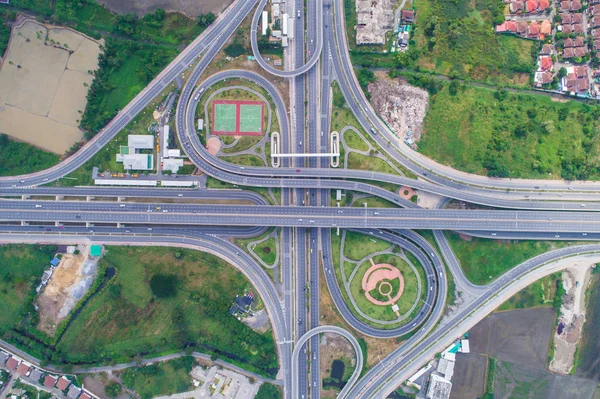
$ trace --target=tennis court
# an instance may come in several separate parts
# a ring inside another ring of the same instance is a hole
[[[215,100],[212,107],[213,125],[213,134],[217,135],[256,136],[262,135],[264,130],[264,103],[260,101],[221,100],[220,100]]]

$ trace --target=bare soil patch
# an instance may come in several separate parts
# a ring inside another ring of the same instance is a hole
[[[40,320],[37,328],[47,333],[48,335],[53,336],[59,323],[66,318],[75,305],[84,295],[93,282],[97,260],[89,260],[86,255],[87,251],[78,255],[68,254],[64,254],[58,266],[54,269],[54,273],[38,299],[39,312]]]
[[[83,132],[78,128],[81,115],[86,106],[86,96],[93,78],[89,72],[97,69],[101,43],[69,29],[39,23],[32,20],[25,20],[13,28],[5,59],[0,69],[0,132],[57,154],[62,154],[83,137]]]
[[[353,371],[356,365],[356,357],[352,345],[344,338],[336,334],[326,333],[321,336],[319,350],[320,348],[320,362],[321,380],[331,377],[331,373],[332,361],[340,359],[350,359]],[[339,392],[333,389],[321,389],[321,396],[324,397],[335,398]],[[352,371],[348,370],[344,370],[346,375],[350,374]]]
[[[419,139],[423,129],[423,123],[428,106],[429,95],[426,90],[409,85],[404,79],[390,79],[386,73],[378,72],[376,82],[369,84],[368,89],[371,96],[371,102],[376,111],[398,136],[402,140],[407,136],[407,132],[411,132],[416,142]]]
[[[451,394],[450,399],[476,399],[484,394],[484,388],[487,364],[488,360],[486,356],[474,353],[465,354],[459,352],[456,357],[455,371],[452,379],[453,387]]]
[[[99,0],[99,2],[114,12],[120,14],[134,13],[140,16],[153,12],[159,8],[169,11],[179,11],[193,17],[211,12],[217,14],[223,11],[234,0]]]

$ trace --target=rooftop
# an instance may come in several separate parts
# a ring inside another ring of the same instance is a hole
[[[154,149],[154,135],[128,135],[128,147],[139,149]]]

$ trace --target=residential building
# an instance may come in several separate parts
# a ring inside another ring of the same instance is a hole
[[[57,377],[51,375],[47,375],[44,380],[43,385],[48,388],[53,388],[55,385],[57,381]]]
[[[22,362],[17,369],[17,373],[23,376],[28,376],[31,370],[31,367],[23,362]]]
[[[539,58],[539,66],[541,71],[548,71],[552,70],[553,66],[553,61],[551,57],[547,56],[544,56]]]
[[[72,399],[77,399],[81,392],[81,389],[75,386],[76,385],[71,385],[67,393],[67,397],[71,398]]]
[[[415,11],[413,10],[402,10],[401,14],[401,18],[402,22],[407,23],[413,23],[415,20]]]
[[[545,37],[547,37],[551,35],[552,29],[552,25],[550,21],[548,20],[543,20],[540,26],[540,35],[542,35]],[[543,39],[542,37],[539,38]]]
[[[529,24],[527,36],[531,38],[538,38],[538,37],[540,33],[540,26],[537,21],[534,21]]]
[[[546,85],[552,83],[554,77],[552,73],[548,71],[537,71],[535,75],[535,80],[536,86],[541,87],[541,86]]]
[[[548,56],[553,54],[553,48],[551,44],[544,44],[540,52],[540,55],[544,55]]]
[[[19,361],[17,361],[14,357],[10,357],[6,362],[5,367],[12,371],[16,371],[19,365]]]
[[[512,2],[509,7],[510,8],[510,12],[515,14],[518,13],[522,12],[522,11],[524,8],[523,2],[518,0]]]
[[[426,396],[429,399],[449,399],[452,386],[452,383],[446,379],[436,374],[432,374],[430,378]]]
[[[71,383],[65,376],[62,376],[58,381],[56,384],[56,388],[64,392],[64,390],[65,392]]]
[[[39,382],[40,380],[44,375],[44,373],[40,370],[36,368],[33,368],[29,376],[30,379],[34,381]]]
[[[533,13],[537,12],[538,6],[538,4],[536,0],[527,0],[526,3],[526,12],[529,13]]]

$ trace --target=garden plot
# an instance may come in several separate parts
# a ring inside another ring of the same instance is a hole
[[[4,61],[0,69],[0,85],[3,89],[0,93],[0,132],[57,154],[62,154],[83,137],[83,133],[78,127],[81,116],[85,109],[87,93],[94,77],[92,73],[97,69],[101,42],[97,42],[79,33],[68,29],[40,24],[31,20],[26,20],[13,29]]]

